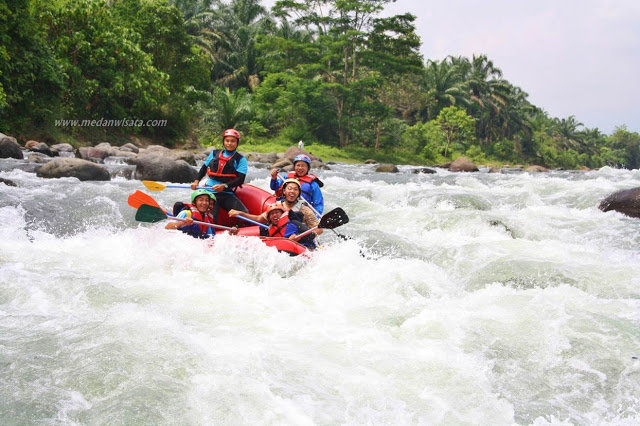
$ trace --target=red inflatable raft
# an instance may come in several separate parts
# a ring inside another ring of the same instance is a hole
[[[276,202],[276,197],[271,193],[255,186],[244,183],[241,187],[237,188],[235,194],[243,203],[247,208],[250,214],[258,215],[265,211],[268,206]],[[306,252],[307,248],[298,243],[287,238],[278,238],[260,237],[263,242],[270,247],[275,247],[278,251],[287,253],[293,256]],[[259,237],[260,235],[260,226],[245,226],[246,222],[233,218],[229,218],[225,210],[220,209],[217,223],[226,226],[233,226],[237,225],[242,226],[239,230],[238,235]]]

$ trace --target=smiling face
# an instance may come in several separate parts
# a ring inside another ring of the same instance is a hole
[[[276,209],[269,212],[268,217],[269,222],[273,225],[276,225],[278,221],[284,213],[282,209]]]
[[[287,183],[283,190],[283,193],[287,201],[292,203],[296,201],[300,195],[300,187],[294,183]]]
[[[297,161],[294,165],[294,170],[296,175],[299,176],[303,176],[307,174],[309,170],[309,165],[304,161]]]
[[[228,151],[235,151],[238,145],[238,139],[232,136],[225,136],[223,140],[223,144],[225,149]]]
[[[209,208],[211,201],[212,201],[209,195],[203,194],[195,198],[195,203],[196,209],[202,213],[206,213]]]

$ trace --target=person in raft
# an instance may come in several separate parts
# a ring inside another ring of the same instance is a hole
[[[236,151],[240,140],[240,133],[234,129],[228,129],[224,131],[222,136],[224,149],[213,150],[206,159],[190,188],[195,189],[206,175],[206,181],[204,181],[202,186],[211,187],[216,194],[217,200],[213,208],[212,215],[216,220],[220,207],[228,211],[232,209],[244,212],[248,211],[246,207],[238,198],[234,193],[234,189],[243,184],[248,170],[248,164],[246,158]]]
[[[278,176],[278,169],[271,169],[271,175],[270,188],[276,192],[276,196],[280,197],[283,181],[286,179],[294,178],[300,181],[301,185],[301,195],[303,200],[308,202],[318,214],[322,214],[324,207],[324,199],[320,188],[324,185],[317,176],[309,173],[311,166],[311,160],[309,156],[305,154],[300,154],[295,157],[293,161],[294,169],[284,177]]]
[[[298,242],[308,248],[312,250],[316,248],[314,240],[316,234],[312,232],[299,239],[297,235],[310,229],[296,217],[292,210],[288,210],[280,203],[275,203],[268,207],[265,213],[269,227],[268,230],[261,230],[261,235],[272,237],[282,237],[291,239]]]
[[[205,189],[197,189],[191,195],[191,204],[181,203],[177,203],[174,207],[174,215],[179,219],[184,219],[184,221],[169,221],[165,227],[167,229],[177,229],[196,238],[208,238],[215,236],[215,228],[192,222],[195,220],[213,224],[214,220],[212,216],[209,212],[212,205],[216,203],[216,198],[213,193]],[[175,211],[177,205],[180,205],[180,211]]]
[[[301,186],[298,180],[289,178],[285,180],[281,187],[284,198],[281,203],[286,210],[291,212],[290,217],[301,222],[308,228],[313,228],[319,225],[319,221],[312,209],[305,203],[300,203]],[[229,217],[241,215],[258,222],[267,224],[268,222],[266,211],[259,215],[254,215],[235,210],[229,210]],[[322,228],[318,228],[312,232],[318,236],[323,232]]]

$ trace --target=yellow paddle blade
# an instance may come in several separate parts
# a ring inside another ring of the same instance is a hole
[[[142,181],[142,182],[146,188],[147,188],[152,191],[161,191],[165,189],[166,185],[160,183],[155,181],[143,180]]]

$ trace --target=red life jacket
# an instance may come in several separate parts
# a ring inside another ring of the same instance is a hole
[[[284,212],[281,216],[276,225],[270,225],[268,231],[268,237],[284,237],[286,227],[289,222],[288,212]]]
[[[291,178],[296,179],[301,182],[308,183],[310,184],[314,181],[320,181],[318,177],[312,174],[307,174],[303,176],[297,176],[294,171],[290,171],[287,175],[287,179]]]
[[[223,183],[227,183],[237,177],[238,173],[234,166],[234,159],[238,156],[238,160],[243,157],[236,151],[229,157],[224,157],[223,154],[224,150],[218,150],[218,152],[210,163],[207,170],[207,175]]]
[[[189,204],[185,203],[183,210],[189,209],[191,212],[191,219],[199,221],[213,224],[215,223],[212,215],[207,212],[203,215],[193,204]],[[199,229],[200,233],[204,234],[208,231],[209,227],[205,225],[197,224],[194,223],[190,226],[184,228],[191,228],[188,230],[181,228],[187,233],[192,234],[189,230],[195,232]]]

